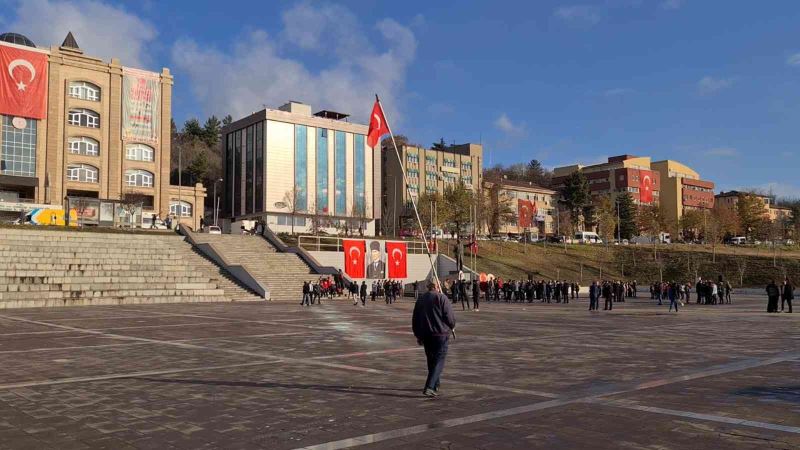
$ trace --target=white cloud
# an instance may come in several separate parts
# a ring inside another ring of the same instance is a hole
[[[781,152],[781,156],[785,158],[792,158],[794,155],[794,153],[790,151],[783,151],[785,152]]]
[[[786,62],[787,65],[792,66],[800,66],[800,52],[791,55],[787,57]]]
[[[570,6],[562,6],[555,9],[554,16],[567,22],[578,24],[593,25],[599,22],[601,18],[599,8],[591,5],[572,5]]]
[[[87,55],[101,57],[107,60],[113,57],[119,58],[123,65],[137,67],[155,69],[149,66],[153,61],[144,49],[158,36],[155,27],[148,22],[126,11],[120,7],[93,0],[71,0],[67,1],[45,0],[25,0],[18,4],[13,21],[4,28],[24,34],[41,47],[61,44],[68,32],[72,31],[78,43]]]
[[[207,113],[230,114],[235,118],[251,113],[266,105],[276,107],[291,99],[302,101],[317,109],[325,108],[352,114],[357,121],[364,122],[369,113],[376,93],[380,95],[390,121],[396,125],[400,119],[399,112],[407,70],[415,55],[417,43],[415,36],[408,28],[390,19],[381,20],[371,28],[363,26],[348,9],[335,5],[302,3],[283,13],[283,30],[274,39],[261,29],[244,35],[232,49],[220,49],[201,45],[190,39],[182,39],[173,46],[172,57],[175,68],[186,74],[199,101]],[[323,67],[316,70],[307,66],[301,61],[285,55],[287,51],[298,47],[302,52],[318,54]],[[375,40],[382,40],[385,46],[383,50],[376,49]]]
[[[700,95],[711,95],[725,89],[729,88],[733,85],[735,80],[732,78],[715,78],[710,76],[706,76],[697,82],[697,88]]]
[[[682,5],[683,1],[681,0],[664,0],[659,5],[662,9],[667,10],[675,10],[679,9]]]
[[[740,154],[738,150],[734,148],[730,147],[717,147],[705,151],[704,155],[712,157],[734,157]]]
[[[520,136],[525,134],[526,132],[524,124],[515,123],[511,121],[511,120],[506,113],[502,113],[494,122],[494,126],[498,129],[504,133],[509,136]]]

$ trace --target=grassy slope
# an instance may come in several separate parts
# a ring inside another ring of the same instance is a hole
[[[778,249],[773,266],[773,249],[763,248],[718,247],[714,262],[711,247],[682,245],[661,245],[656,248],[657,260],[653,260],[653,246],[610,246],[568,245],[565,251],[564,245],[527,245],[499,242],[481,242],[477,266],[478,271],[513,279],[526,278],[529,273],[535,278],[559,278],[587,282],[594,278],[601,278],[626,279],[635,279],[643,284],[661,279],[663,273],[663,280],[689,281],[698,276],[716,279],[720,274],[737,286],[763,286],[772,278],[779,279],[787,275],[795,281],[800,281],[800,252],[795,248]]]

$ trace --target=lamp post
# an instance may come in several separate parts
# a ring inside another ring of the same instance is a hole
[[[219,209],[217,193],[217,183],[223,181],[223,178],[220,178],[214,181],[213,200],[213,213],[214,225],[218,227],[218,209]]]

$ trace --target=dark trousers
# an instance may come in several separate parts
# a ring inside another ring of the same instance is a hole
[[[598,299],[595,297],[590,295],[590,301],[589,310],[595,310],[597,309]]]
[[[604,311],[605,310],[613,310],[613,302],[611,297],[605,297]]]
[[[425,389],[438,390],[440,383],[440,378],[444,368],[446,356],[448,348],[448,342],[449,336],[431,336],[423,339],[423,343],[426,355],[428,372],[428,375],[426,380]]]
[[[475,295],[474,297],[473,295],[473,309],[475,309],[475,310],[479,309],[479,295]]]
[[[767,312],[777,312],[778,305],[778,301],[779,297],[777,296],[773,296],[775,297],[769,297],[768,304]]]
[[[788,306],[788,312],[791,313],[793,312],[792,307],[792,299],[790,298],[785,299],[785,301]],[[783,302],[782,300],[782,305],[781,310],[783,310]]]
[[[366,294],[363,294],[359,297],[361,297],[362,306],[365,306],[366,302]]]

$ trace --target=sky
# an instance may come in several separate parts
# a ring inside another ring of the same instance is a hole
[[[765,2],[709,0],[485,1],[436,2],[411,0],[386,2],[359,0],[337,2],[146,0],[113,2],[101,0],[0,0],[0,30],[23,33],[40,46],[59,45],[70,29],[87,55],[120,58],[122,65],[157,70],[167,66],[174,76],[173,117],[179,125],[192,116],[204,121],[209,115],[241,117],[265,107],[276,108],[290,99],[352,115],[354,120],[365,123],[376,93],[380,95],[394,132],[426,146],[443,137],[447,143],[481,142],[484,146],[485,165],[541,160],[547,168],[575,163],[594,164],[616,154],[634,154],[681,161],[724,189],[757,188],[780,196],[800,197],[798,133],[800,129],[800,2],[781,0]]]

